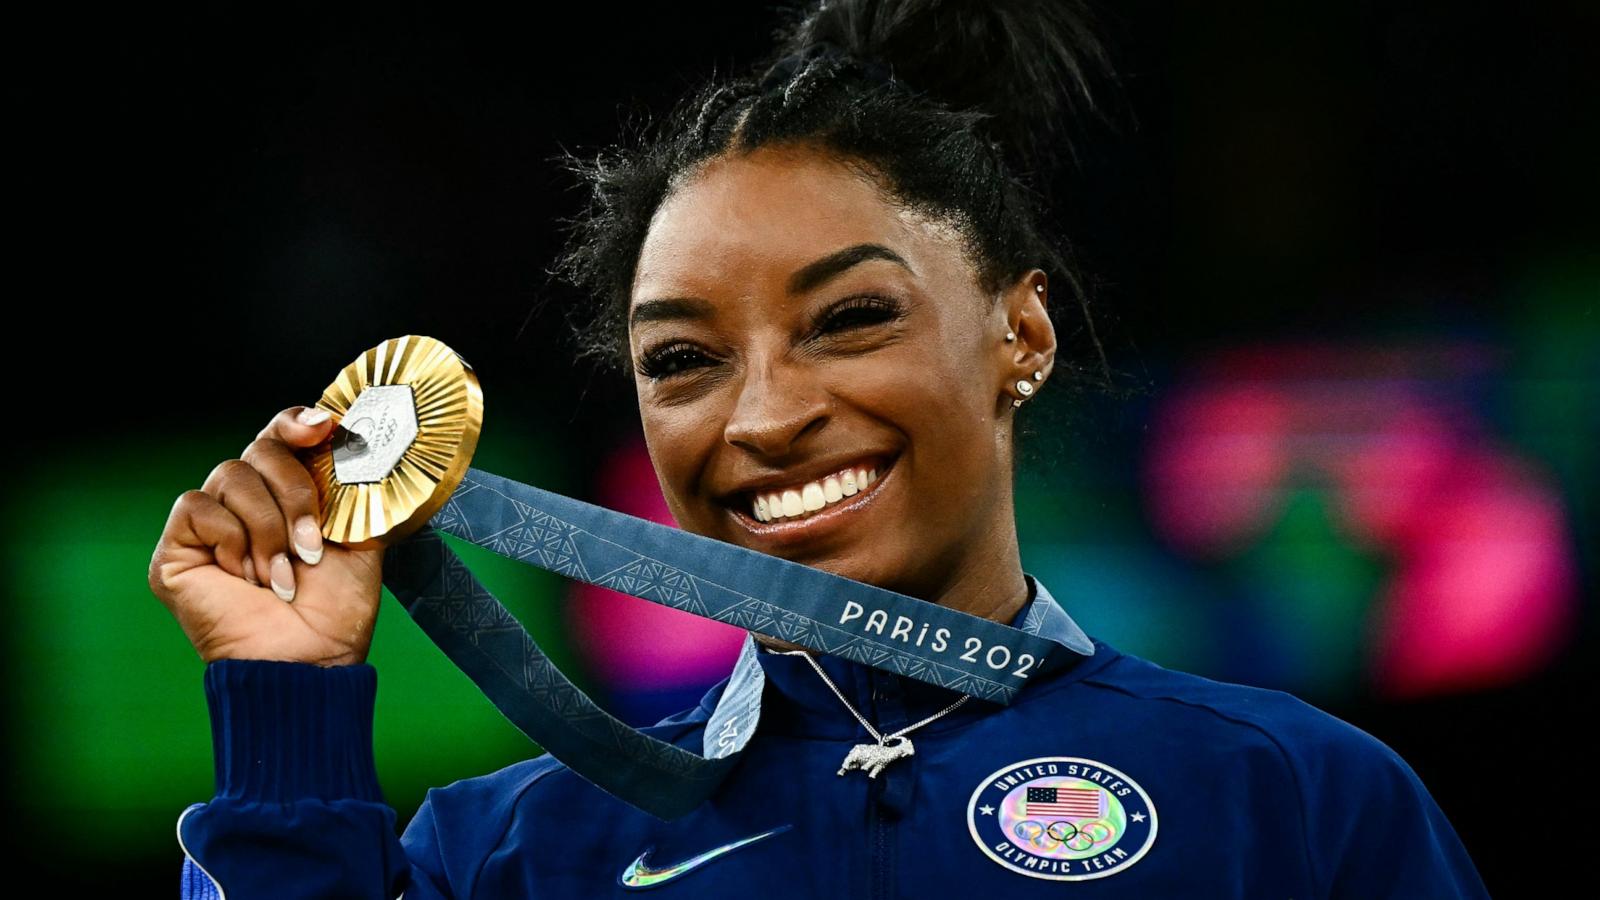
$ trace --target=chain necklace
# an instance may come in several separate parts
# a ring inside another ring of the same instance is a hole
[[[893,761],[914,755],[913,743],[905,735],[951,712],[972,697],[966,694],[942,710],[889,735],[883,735],[853,707],[811,654],[804,650],[786,651],[768,650],[774,653],[803,656],[835,695],[876,740],[877,744],[858,744],[851,749],[837,774],[843,776],[848,770],[859,769],[867,772],[869,778],[873,778]]]

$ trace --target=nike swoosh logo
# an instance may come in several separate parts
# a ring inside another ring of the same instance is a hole
[[[695,869],[732,851],[788,830],[793,826],[786,824],[774,829],[749,836],[739,840],[707,851],[675,864],[657,868],[648,864],[646,859],[654,848],[648,848],[623,871],[618,881],[624,888],[643,889],[656,887]]]

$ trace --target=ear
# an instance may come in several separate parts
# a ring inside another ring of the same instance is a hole
[[[997,340],[1002,350],[1000,394],[1007,408],[1019,406],[1039,391],[1050,376],[1057,347],[1055,331],[1047,311],[1048,285],[1046,273],[1039,269],[1033,269],[1004,292],[997,306],[997,315],[1002,316]],[[1015,336],[1013,340],[1006,340],[1007,332]],[[1027,385],[1019,389],[1018,381]]]

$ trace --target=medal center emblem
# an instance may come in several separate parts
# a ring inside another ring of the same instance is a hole
[[[408,384],[371,386],[363,390],[343,416],[332,440],[333,465],[336,477],[342,484],[375,483],[388,476],[417,437],[418,423],[412,389]]]

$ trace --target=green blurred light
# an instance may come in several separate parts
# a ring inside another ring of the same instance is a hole
[[[10,642],[15,704],[10,734],[27,736],[18,743],[14,796],[34,831],[30,845],[91,845],[106,862],[177,851],[173,826],[186,805],[211,799],[214,789],[209,722],[203,688],[203,665],[176,622],[146,586],[148,562],[173,504],[184,490],[198,488],[215,464],[238,453],[238,428],[222,436],[127,441],[118,447],[118,466],[106,466],[101,452],[41,459],[14,495],[8,531],[10,596],[18,599]],[[386,798],[405,821],[428,787],[482,774],[540,753],[432,643],[386,590],[369,661],[379,670],[375,728],[376,759]],[[447,537],[477,575],[519,617],[547,652],[587,690],[565,635],[561,605],[566,580]],[[538,443],[503,427],[486,433],[474,465],[565,493],[572,487]]]
[[[1552,253],[1531,263],[1514,295],[1509,330],[1512,344],[1508,380],[1499,398],[1499,412],[1513,441],[1539,459],[1555,477],[1570,509],[1577,553],[1589,561],[1585,569],[1594,570],[1596,545],[1600,545],[1595,523],[1600,520],[1600,467],[1596,447],[1600,445],[1600,254],[1588,250],[1568,255]]]
[[[1287,683],[1267,685],[1326,701],[1342,698],[1366,678],[1369,622],[1377,595],[1394,566],[1386,559],[1363,550],[1342,531],[1329,506],[1330,498],[1326,487],[1309,483],[1314,476],[1305,472],[1292,477],[1281,504],[1281,513],[1268,531],[1223,565],[1270,636],[1273,654],[1292,662]]]

